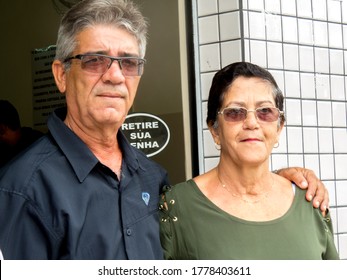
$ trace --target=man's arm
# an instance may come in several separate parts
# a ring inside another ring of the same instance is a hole
[[[288,179],[288,180],[292,181],[302,189],[307,189],[306,198],[309,202],[313,200],[313,207],[318,208],[324,213],[329,206],[329,195],[327,190],[323,183],[317,177],[313,171],[305,168],[297,167],[292,167],[288,168],[281,169],[276,171],[277,174]]]
[[[59,257],[52,252],[56,252],[59,244],[58,237],[52,237],[53,230],[49,230],[41,218],[44,216],[37,213],[36,208],[24,195],[4,192],[0,192],[0,247],[4,258],[9,260],[14,259],[46,259],[55,258]]]

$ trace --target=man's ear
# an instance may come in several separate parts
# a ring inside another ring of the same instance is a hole
[[[52,64],[52,72],[54,76],[55,82],[58,88],[61,93],[65,93],[66,89],[66,73],[64,65],[61,61],[57,60],[54,60]]]

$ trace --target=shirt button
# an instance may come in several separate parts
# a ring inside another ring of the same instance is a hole
[[[126,232],[126,233],[129,237],[132,233],[132,230],[131,229],[127,229]]]

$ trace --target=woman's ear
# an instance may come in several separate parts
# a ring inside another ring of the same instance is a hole
[[[57,60],[54,60],[52,64],[52,72],[54,76],[55,81],[58,88],[61,93],[65,93],[66,89],[66,73],[64,65],[61,61]]]
[[[278,128],[278,133],[280,134],[284,126],[284,122],[280,121],[278,121],[277,130]]]
[[[216,123],[213,125],[209,125],[209,129],[215,143],[215,144],[220,145],[219,133],[218,129],[218,125],[219,124],[215,125]]]
[[[277,138],[276,136],[277,140],[277,144],[279,142],[281,133],[284,127],[284,122],[278,121],[277,126]]]

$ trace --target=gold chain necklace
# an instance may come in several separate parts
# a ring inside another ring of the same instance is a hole
[[[232,196],[240,199],[245,202],[250,204],[254,204],[258,203],[264,199],[267,198],[273,187],[274,183],[274,179],[272,174],[269,175],[272,177],[272,183],[270,188],[266,193],[262,194],[261,198],[260,198],[257,200],[248,200],[244,198],[240,195],[238,195],[232,192],[226,184],[224,184],[220,178],[219,171],[218,167],[217,170],[217,175],[219,183],[219,187],[220,186],[224,189],[228,191]]]

